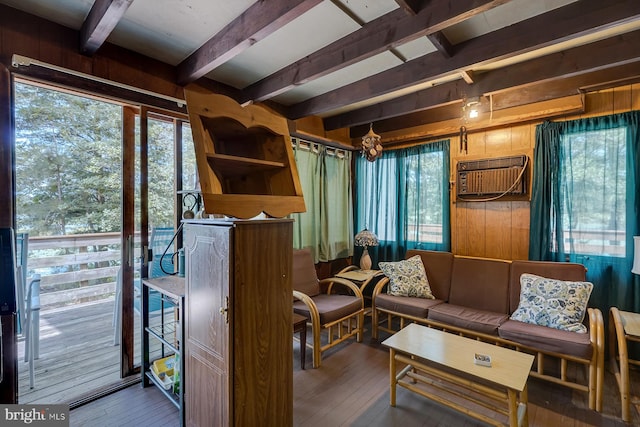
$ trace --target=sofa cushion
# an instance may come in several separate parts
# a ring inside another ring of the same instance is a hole
[[[449,297],[452,271],[454,256],[451,252],[447,252],[426,250],[408,250],[405,257],[408,259],[416,255],[421,257],[429,282],[432,293],[436,299],[447,301]]]
[[[529,347],[535,349],[561,354],[572,355],[580,358],[589,359],[592,357],[593,349],[590,340],[589,334],[583,334],[556,329],[522,322],[514,320],[508,320],[498,327],[498,333],[500,337]]]
[[[472,309],[467,307],[450,304],[441,304],[430,308],[428,312],[428,319],[482,333],[496,335],[498,334],[498,327],[503,323],[508,320],[508,315],[489,311]]]
[[[338,320],[353,313],[358,311],[362,306],[362,300],[356,296],[332,294],[330,295],[325,294],[321,294],[314,297],[313,300],[318,310],[321,324],[324,324]],[[294,301],[293,306],[294,312],[302,315],[310,319],[310,315],[308,307],[301,301]]]
[[[452,275],[450,292],[448,302],[452,304],[498,313],[508,314],[509,278],[510,262],[503,260],[455,256]]]
[[[521,293],[518,307],[511,317],[512,320],[573,332],[586,333],[587,329],[583,322],[588,302],[593,286],[591,282],[571,281],[565,281],[547,278],[526,273],[521,276]]]
[[[429,284],[421,258],[417,255],[406,260],[395,262],[379,262],[379,267],[390,280],[388,288],[388,294],[396,296],[402,296],[423,298],[434,299]]]
[[[428,310],[432,307],[444,302],[438,299],[412,298],[400,297],[381,293],[375,297],[375,304],[376,308],[397,312],[410,316],[427,319]]]
[[[539,261],[514,260],[511,265],[510,273],[509,296],[509,313],[513,313],[517,309],[520,298],[520,278],[522,274],[527,273],[560,280],[575,281],[585,281],[586,273],[586,269],[582,264],[565,262]]]

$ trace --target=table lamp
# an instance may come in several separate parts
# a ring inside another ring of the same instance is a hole
[[[360,270],[370,270],[372,265],[371,259],[368,253],[368,247],[373,246],[377,246],[379,242],[377,236],[366,228],[355,235],[355,245],[358,246],[364,247],[362,255],[360,259]]]
[[[631,271],[635,274],[640,275],[640,236],[635,236],[633,237],[634,241],[634,255],[633,266]]]

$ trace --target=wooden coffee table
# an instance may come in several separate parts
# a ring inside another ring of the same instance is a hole
[[[491,425],[528,426],[527,403],[527,380],[534,359],[531,355],[415,324],[411,324],[383,342],[390,350],[390,405],[396,406],[396,385],[401,386],[441,404],[445,405]],[[477,353],[491,356],[491,367],[474,364],[474,356]],[[508,420],[508,425],[488,415],[480,409],[485,408],[506,416]],[[397,372],[397,361],[407,365]]]

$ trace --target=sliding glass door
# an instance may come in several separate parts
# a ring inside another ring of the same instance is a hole
[[[20,285],[23,297],[33,296],[19,301],[18,371],[19,375],[19,403],[53,403],[76,401],[87,395],[121,381],[122,374],[131,372],[132,341],[118,339],[134,337],[130,331],[121,334],[120,328],[131,323],[130,310],[120,311],[119,305],[126,297],[129,277],[123,265],[123,237],[134,233],[123,230],[123,225],[132,224],[133,206],[124,195],[132,194],[133,170],[130,158],[122,153],[133,152],[135,133],[127,129],[135,124],[135,109],[102,100],[61,91],[19,80],[14,86],[16,198],[16,231],[23,238],[21,248],[25,255],[24,280]],[[125,368],[121,368],[121,355],[128,355]],[[40,276],[39,284],[31,279]]]

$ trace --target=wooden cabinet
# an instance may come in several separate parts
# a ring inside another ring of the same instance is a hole
[[[187,426],[289,426],[293,424],[292,357],[292,221],[287,219],[267,219],[263,220],[193,220],[185,222],[186,290],[185,343],[185,416]]]
[[[263,212],[272,217],[284,217],[293,212],[305,212],[305,206],[291,143],[287,121],[281,116],[260,105],[241,106],[234,100],[223,95],[212,93],[194,84],[185,89],[185,98],[187,102],[194,143],[197,164],[205,210],[209,214],[222,214],[238,218],[252,218]]]

